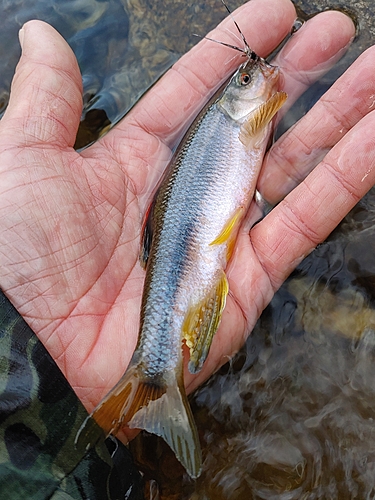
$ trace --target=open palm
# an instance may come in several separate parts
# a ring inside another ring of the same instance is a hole
[[[23,52],[13,83],[10,104],[0,125],[0,245],[1,287],[45,345],[87,408],[91,410],[122,375],[131,357],[138,335],[139,314],[144,273],[138,262],[140,232],[143,218],[156,184],[183,129],[213,91],[239,64],[240,58],[229,49],[205,40],[182,58],[140,102],[122,122],[94,145],[78,154],[73,148],[82,106],[81,78],[75,58],[62,38],[48,24],[34,21],[25,25],[20,36]],[[249,227],[242,228],[228,272],[230,293],[220,328],[202,372],[196,376],[186,374],[187,390],[192,390],[239,348],[260,314],[284,279],[305,255],[330,232],[374,182],[372,172],[361,185],[350,179],[351,190],[346,189],[346,170],[331,178],[326,164],[321,163],[307,179],[249,234]],[[285,90],[295,98],[317,75],[316,66],[337,57],[353,36],[352,22],[342,14],[330,12],[314,18],[285,48],[277,60],[285,75]],[[270,52],[290,30],[296,13],[289,0],[254,0],[241,8],[241,17],[237,17],[251,47],[263,56]],[[233,22],[229,18],[211,36],[219,40],[233,42],[225,28],[233,29]],[[271,162],[276,146],[270,154],[268,172],[274,172],[279,166]],[[323,187],[331,182],[331,191],[319,192],[319,181]],[[325,43],[319,43],[319,30],[324,33]],[[363,111],[348,128],[361,119]]]

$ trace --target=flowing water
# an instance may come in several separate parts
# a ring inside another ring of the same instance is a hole
[[[191,400],[201,439],[204,457],[204,472],[196,482],[188,478],[167,447],[155,437],[144,435],[133,442],[131,448],[145,476],[146,497],[152,499],[228,500],[273,499],[375,499],[375,309],[375,231],[373,223],[375,212],[375,193],[373,189],[352,211],[326,241],[307,257],[282,287],[260,319],[248,341],[239,354],[194,394]],[[76,147],[83,147],[120,119],[136,101],[172,63],[196,41],[190,33],[205,33],[220,21],[225,14],[218,1],[138,0],[37,0],[1,0],[0,5],[5,13],[0,44],[0,112],[6,108],[10,82],[19,53],[17,31],[24,21],[31,18],[42,18],[57,27],[76,52],[83,75],[85,107]],[[290,127],[375,38],[375,6],[372,0],[331,3],[327,0],[298,0],[296,4],[306,17],[331,6],[349,10],[357,16],[359,30],[357,38],[343,60],[298,100],[282,123],[284,129]],[[243,2],[230,1],[231,9]],[[172,21],[178,17],[182,22],[177,25]]]

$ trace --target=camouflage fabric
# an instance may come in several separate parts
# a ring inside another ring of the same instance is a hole
[[[126,447],[115,441],[104,440],[84,456],[74,449],[74,438],[87,413],[64,377],[42,344],[5,296],[0,291],[0,495],[1,500],[46,499],[56,500],[85,499],[122,499],[137,500],[143,498],[141,492],[141,478]]]

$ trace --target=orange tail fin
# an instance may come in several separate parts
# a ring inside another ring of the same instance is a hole
[[[136,365],[132,365],[117,384],[99,404],[89,417],[85,420],[76,437],[76,447],[80,449],[87,449],[95,445],[98,439],[97,424],[105,431],[106,435],[117,433],[122,425],[126,424],[131,428],[139,428],[162,437],[174,452],[191,477],[198,477],[201,471],[201,451],[197,431],[185,393],[183,385],[177,381],[175,372],[163,377],[163,383],[151,383],[143,380],[140,370]]]

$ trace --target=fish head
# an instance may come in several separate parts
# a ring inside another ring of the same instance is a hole
[[[216,104],[232,119],[237,122],[242,123],[248,115],[271,97],[276,92],[280,73],[279,68],[271,65],[258,56],[254,55],[254,57],[249,57],[247,61],[241,65],[232,77]]]

